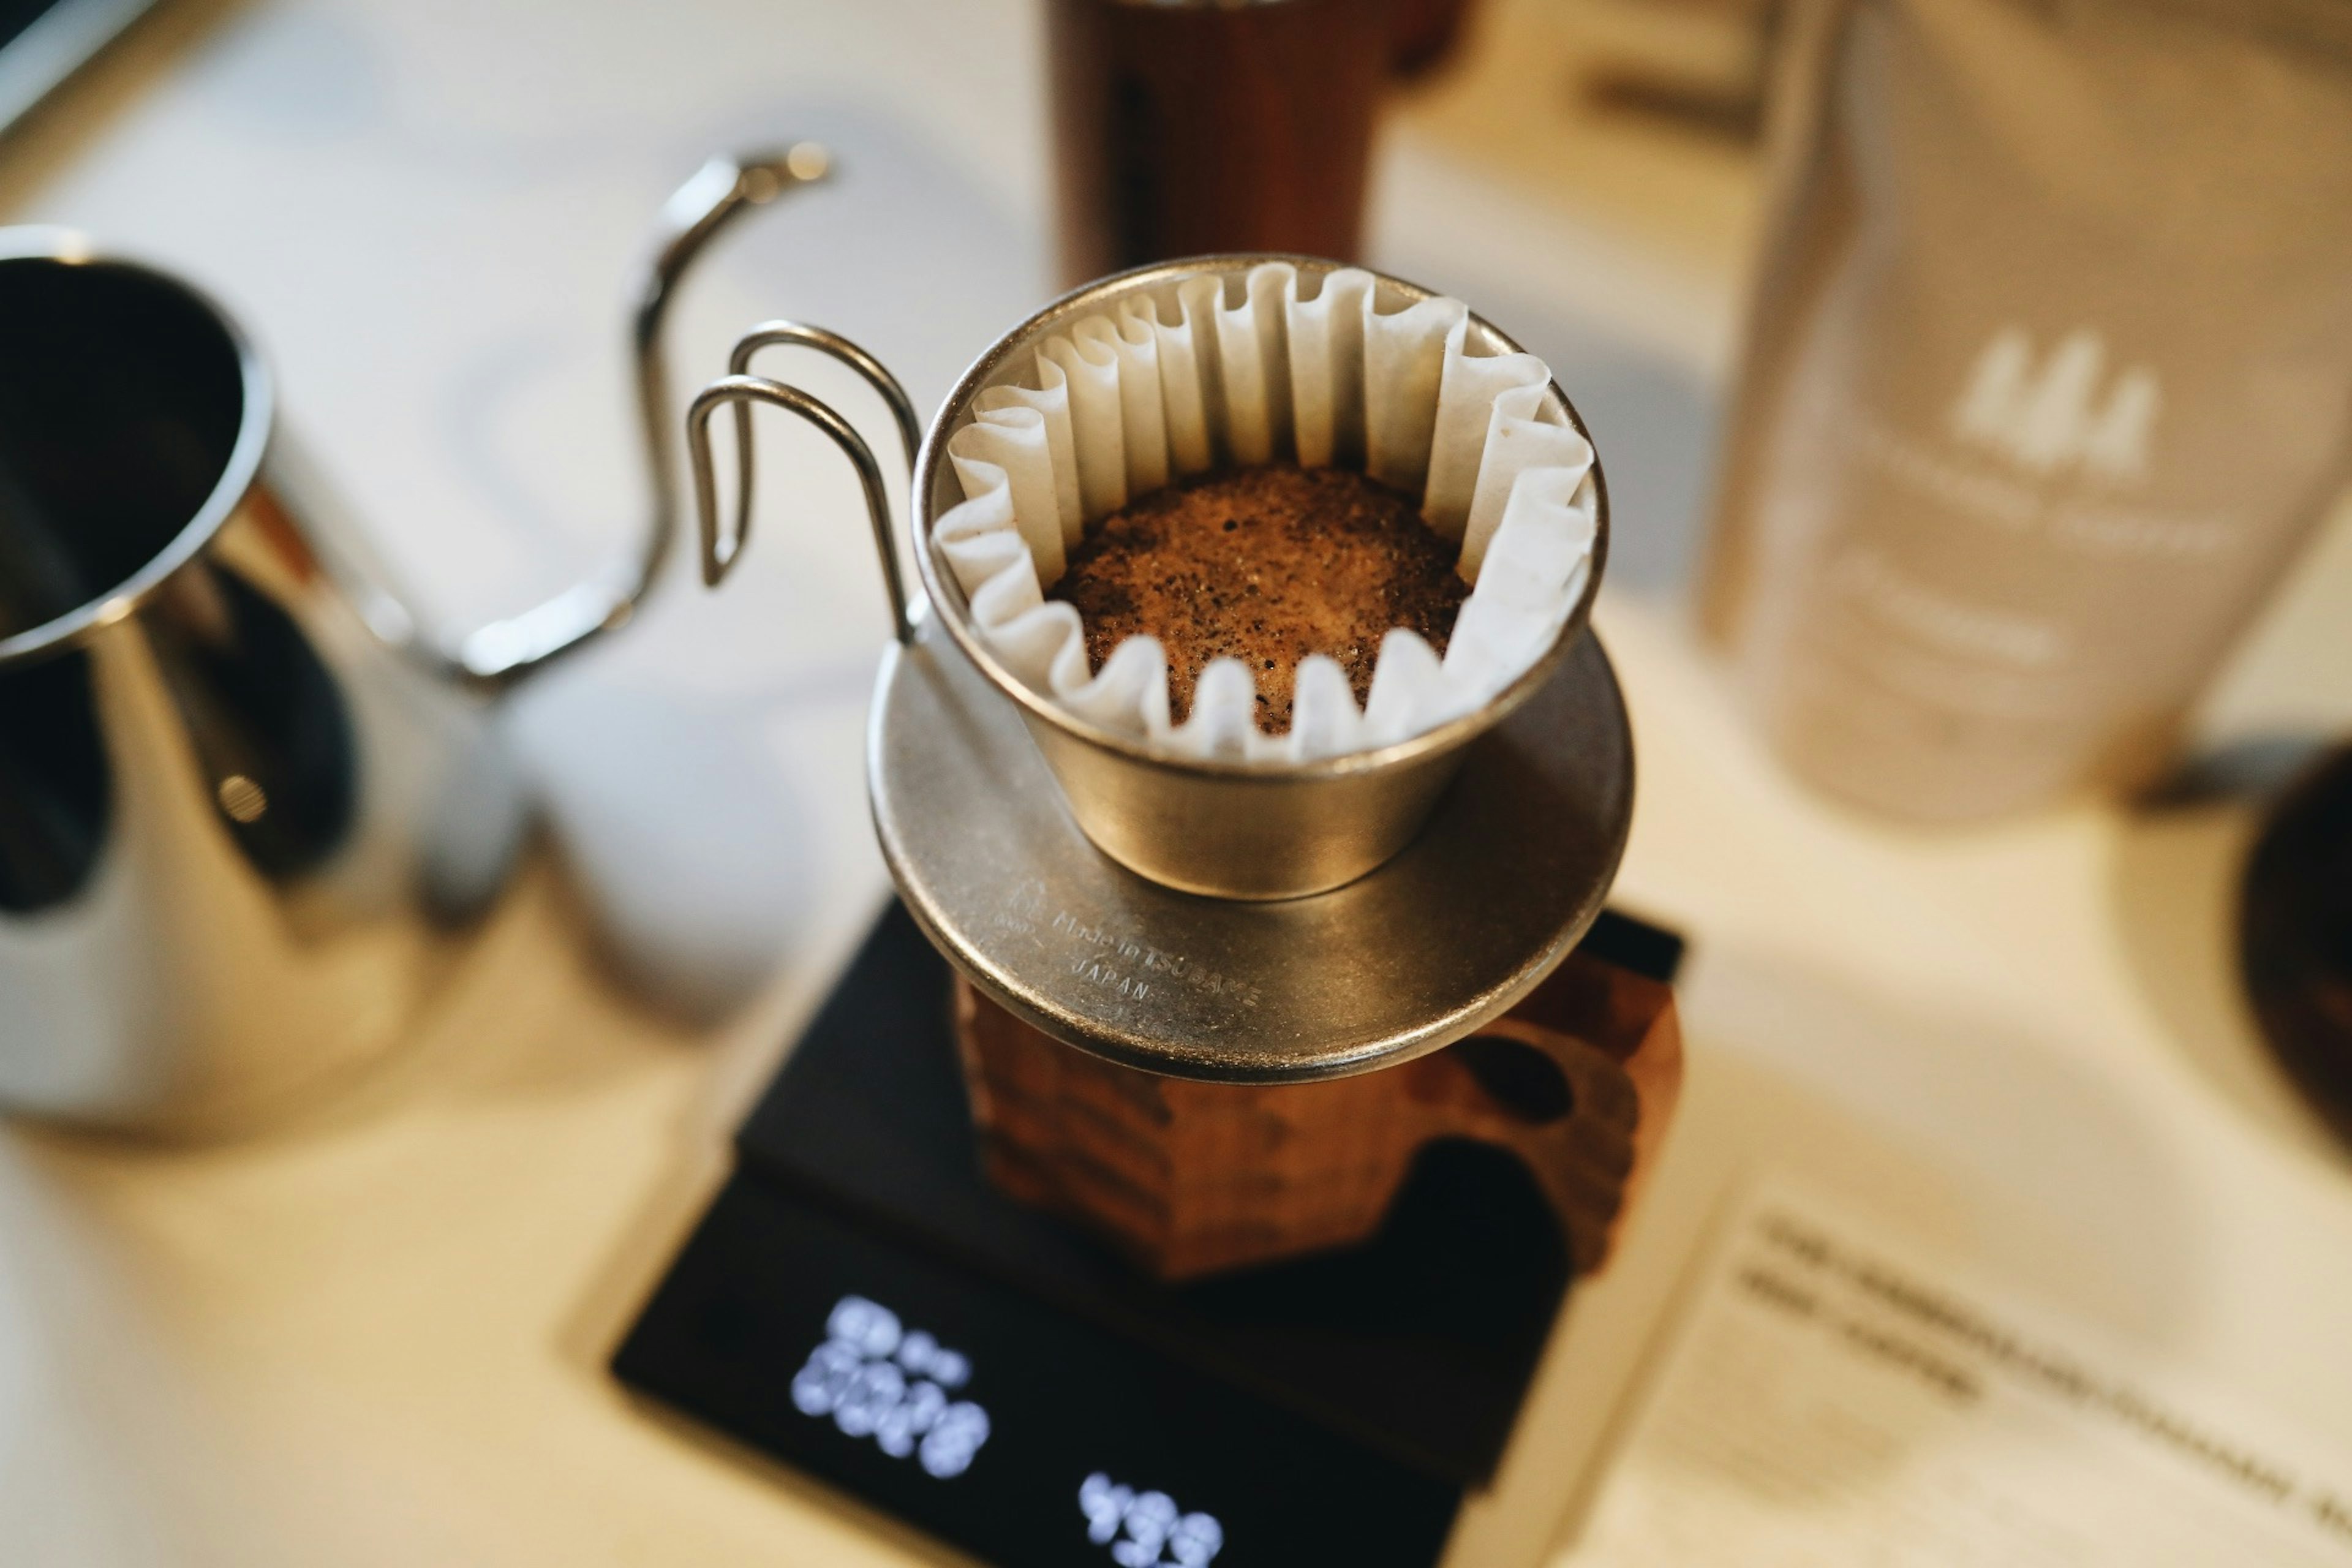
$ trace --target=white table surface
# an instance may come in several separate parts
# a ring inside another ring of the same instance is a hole
[[[515,717],[571,847],[531,869],[470,961],[425,1043],[333,1113],[258,1142],[193,1152],[131,1148],[19,1128],[0,1137],[0,1560],[13,1565],[917,1563],[955,1559],[832,1494],[631,1405],[602,1362],[722,1170],[725,1134],[884,894],[858,776],[864,692],[886,622],[847,472],[782,434],[761,538],[737,584],[711,598],[679,581],[627,638],[529,693]],[[1600,620],[1633,709],[1643,792],[1619,899],[1689,932],[1690,1086],[1662,1176],[1618,1265],[1577,1294],[1495,1493],[1472,1506],[1452,1561],[1526,1564],[1569,1533],[1617,1405],[1720,1195],[1759,1163],[1793,1168],[1909,1226],[1962,1238],[2028,1290],[2352,1450],[2352,1169],[2286,1093],[2252,1037],[2228,965],[2230,904],[2252,811],[2231,802],[2145,816],[2089,805],[1979,834],[1923,837],[1863,821],[1801,793],[1756,747],[1685,629],[1679,602],[1755,213],[1749,157],[1683,132],[1592,119],[1570,94],[1577,31],[1544,0],[1498,0],[1469,69],[1402,106],[1381,153],[1374,259],[1465,295],[1545,354],[1594,424],[1617,501],[1617,549]],[[929,407],[971,353],[1044,296],[1046,191],[1036,16],[1013,0],[680,0],[628,6],[550,0],[186,0],[0,151],[5,217],[73,223],[183,267],[235,303],[280,365],[290,415],[427,607],[459,625],[551,590],[622,539],[639,506],[624,386],[618,288],[656,202],[714,147],[818,135],[842,156],[840,188],[754,220],[697,281],[681,314],[680,375],[709,372],[736,328],[780,313],[835,324],[883,353]],[[2352,529],[2338,521],[2218,688],[2205,729],[2221,737],[2352,729]],[[690,1027],[633,1001],[616,974],[702,1008],[751,994],[721,1026]]]

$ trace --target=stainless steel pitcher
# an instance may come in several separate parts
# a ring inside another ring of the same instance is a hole
[[[0,1102],[21,1110],[114,1127],[199,1131],[242,1125],[378,1058],[411,1028],[457,947],[508,879],[522,839],[527,804],[488,720],[499,692],[631,617],[669,554],[675,466],[659,337],[667,302],[688,262],[732,216],[825,174],[824,153],[806,143],[777,155],[712,161],[670,199],[634,304],[638,399],[651,471],[651,521],[625,558],[547,603],[444,647],[401,604],[276,424],[273,381],[253,345],[218,306],[184,283],[57,228],[0,229]]]

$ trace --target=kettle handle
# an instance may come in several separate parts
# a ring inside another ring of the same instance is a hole
[[[713,237],[741,212],[825,178],[832,162],[823,146],[803,141],[782,152],[713,157],[665,203],[654,247],[635,287],[632,337],[637,404],[651,492],[649,521],[639,545],[599,573],[527,611],[489,623],[467,635],[448,657],[466,681],[499,689],[627,621],[650,590],[671,550],[676,531],[676,465],[667,413],[667,374],[663,354],[664,321],[679,280]]]
[[[917,416],[904,389],[878,361],[849,340],[824,329],[786,321],[772,321],[756,328],[739,341],[730,358],[730,374],[707,385],[689,405],[687,426],[700,541],[704,584],[716,587],[732,568],[749,538],[754,478],[750,410],[756,402],[782,407],[814,424],[832,439],[856,469],[863,487],[875,543],[893,609],[895,636],[902,645],[912,645],[914,629],[901,566],[891,539],[887,494],[879,464],[859,433],[830,405],[793,385],[746,373],[752,357],[763,347],[789,344],[814,348],[850,366],[872,385],[891,411],[910,472],[920,440]],[[738,502],[732,529],[721,528],[709,426],[719,407],[731,405],[737,413]]]

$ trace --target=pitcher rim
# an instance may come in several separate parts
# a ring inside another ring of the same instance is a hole
[[[100,595],[55,617],[0,639],[0,668],[35,661],[70,649],[101,629],[130,617],[164,583],[201,552],[250,491],[258,475],[274,420],[274,388],[268,367],[238,321],[212,296],[169,270],[133,256],[101,247],[84,232],[61,226],[0,226],[0,261],[46,260],[69,266],[99,266],[135,274],[175,292],[209,318],[236,353],[242,401],[236,439],[205,500],[164,544],[134,571]]]

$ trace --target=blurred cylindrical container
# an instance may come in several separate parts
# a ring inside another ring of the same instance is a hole
[[[1721,483],[1703,612],[1776,750],[1796,773],[1832,794],[1913,820],[1960,820],[2036,805],[2084,786],[2128,787],[2163,763],[2187,706],[2341,485],[2352,415],[2352,6],[2325,0],[1824,0],[1793,17],[1775,100],[1773,216]]]
[[[1049,0],[1047,16],[1063,278],[1071,285],[1147,263],[1187,255],[1253,251],[1294,252],[1352,262],[1359,255],[1368,165],[1377,109],[1396,50],[1396,0]]]

